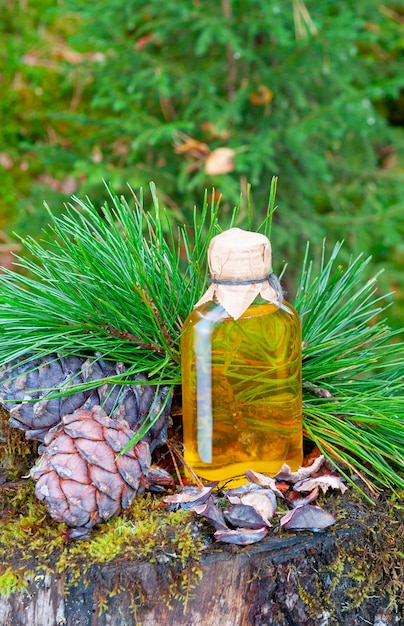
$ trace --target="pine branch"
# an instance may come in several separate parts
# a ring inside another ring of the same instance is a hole
[[[51,226],[40,243],[29,237],[22,241],[29,256],[17,256],[17,264],[26,274],[6,270],[0,278],[0,338],[0,362],[5,363],[21,356],[59,352],[70,354],[101,352],[106,358],[132,364],[138,373],[159,372],[157,378],[167,377],[178,382],[179,338],[182,323],[206,281],[206,271],[202,271],[201,258],[206,256],[205,235],[211,238],[218,228],[218,206],[205,203],[200,222],[194,225],[195,242],[193,248],[184,227],[174,236],[165,213],[160,214],[154,194],[154,214],[131,209],[123,198],[119,199],[110,192],[112,209],[106,205],[99,212],[90,203],[75,199],[76,205],[69,204],[65,216],[56,219],[50,212]],[[183,241],[185,245],[185,259],[181,257]],[[166,357],[164,364],[158,369],[162,356]]]
[[[312,277],[314,264],[308,260],[308,249],[304,260],[298,292],[294,304],[302,318],[303,334],[304,425],[306,436],[317,444],[326,456],[354,471],[374,489],[385,486],[404,489],[404,406],[403,381],[404,372],[403,343],[398,340],[400,333],[389,328],[383,316],[387,308],[384,298],[378,295],[376,286],[377,276],[370,280],[366,278],[370,259],[355,258],[345,269],[337,264],[342,244],[337,244],[326,262],[324,249],[317,276]]]

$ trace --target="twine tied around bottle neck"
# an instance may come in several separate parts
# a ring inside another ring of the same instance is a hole
[[[255,233],[236,228],[232,228],[217,235],[210,242],[208,253],[208,259],[211,276],[211,283],[208,289],[195,306],[201,305],[210,301],[215,301],[222,305],[229,315],[236,320],[240,317],[258,296],[280,307],[284,296],[277,277],[271,271],[271,246],[267,237],[259,233]]]
[[[270,280],[270,275],[267,276],[262,278],[257,279],[237,280],[223,280],[212,278],[210,283],[222,285],[220,284],[229,285],[245,285],[262,283]]]

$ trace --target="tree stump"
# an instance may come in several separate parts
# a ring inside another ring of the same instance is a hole
[[[205,549],[200,565],[201,579],[189,578],[190,584],[186,585],[187,567],[180,572],[175,563],[175,555],[169,555],[166,562],[153,563],[121,558],[116,562],[92,564],[86,574],[72,584],[72,572],[67,571],[61,576],[51,572],[31,580],[25,592],[18,592],[0,600],[0,626],[154,626],[158,624],[197,626],[350,626],[403,624],[403,540],[404,534],[402,508],[381,502],[375,506],[365,504],[350,493],[338,498],[337,507],[345,513],[332,529],[319,533],[288,534],[282,531],[250,546],[241,547],[212,543]],[[401,513],[392,519],[392,510]],[[178,584],[179,573],[182,583]]]

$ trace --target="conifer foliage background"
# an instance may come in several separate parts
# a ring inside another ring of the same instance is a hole
[[[402,17],[401,3],[375,0],[306,0],[241,0],[200,0],[130,0],[29,0],[3,0],[0,9],[2,99],[0,105],[0,163],[1,171],[0,226],[13,222],[9,230],[36,234],[47,218],[42,206],[44,198],[56,209],[72,191],[102,203],[104,178],[120,193],[128,180],[135,189],[153,180],[179,222],[191,222],[193,206],[199,203],[205,189],[214,188],[223,195],[222,211],[231,210],[251,182],[258,213],[264,210],[271,176],[280,177],[278,200],[283,209],[276,218],[279,256],[299,268],[307,238],[316,249],[326,234],[328,241],[346,240],[342,255],[372,254],[374,265],[387,267],[386,282],[400,293],[404,261],[402,245],[404,227],[401,194],[403,175],[402,91],[404,87]]]

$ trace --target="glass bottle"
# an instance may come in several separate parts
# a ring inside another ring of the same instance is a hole
[[[186,462],[199,477],[212,481],[231,481],[232,486],[246,481],[245,471],[249,469],[274,476],[285,462],[294,470],[300,467],[303,459],[302,444],[301,326],[298,314],[291,305],[283,301],[279,283],[270,273],[271,259],[270,244],[266,236],[233,228],[213,238],[209,250],[209,263],[213,283],[185,321],[181,342],[184,452]]]

